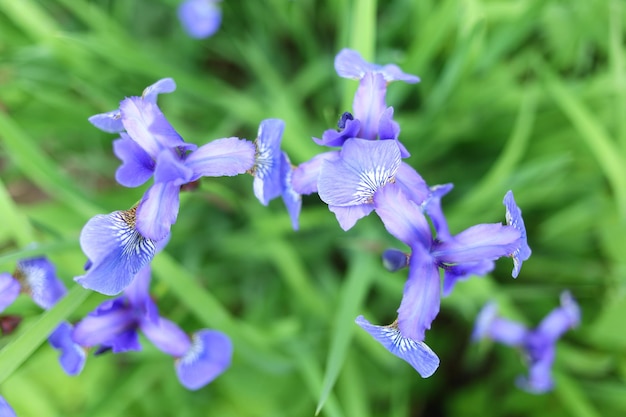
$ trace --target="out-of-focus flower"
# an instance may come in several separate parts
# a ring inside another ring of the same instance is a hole
[[[5,399],[4,397],[0,396],[0,416],[5,417],[17,417],[13,409],[12,408]]]
[[[86,361],[86,354],[85,349],[74,341],[72,337],[73,328],[72,325],[66,322],[62,322],[53,332],[49,337],[48,340],[51,346],[61,352],[59,359],[61,366],[66,373],[72,376],[80,374],[81,373]]]
[[[521,348],[528,362],[529,370],[528,376],[518,378],[517,383],[520,388],[533,393],[543,393],[551,390],[554,384],[551,374],[551,370],[555,355],[555,346],[558,339],[568,330],[577,326],[580,321],[580,310],[576,302],[569,292],[565,291],[561,295],[561,305],[550,312],[534,330],[528,329],[522,324],[502,318],[497,315],[497,308],[495,304],[491,303],[486,304],[478,315],[472,336],[474,340],[488,338],[506,345]]]
[[[181,23],[184,29],[191,37],[199,39],[210,37],[219,29],[222,18],[221,10],[218,6],[219,0],[186,0],[181,3],[178,9],[178,15]]]

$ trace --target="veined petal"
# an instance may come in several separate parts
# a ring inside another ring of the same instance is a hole
[[[194,173],[192,181],[202,176],[232,176],[244,173],[252,169],[255,159],[255,147],[252,142],[234,137],[230,138],[218,139],[202,146],[188,156],[185,162],[186,166],[192,169]]]
[[[108,133],[118,133],[123,131],[124,129],[121,118],[121,113],[119,109],[117,109],[112,111],[104,113],[94,115],[88,118],[89,122],[99,129]]]
[[[322,161],[322,165],[318,179],[318,193],[321,199],[329,205],[336,206],[349,206],[372,203],[375,192],[386,184],[393,182],[401,162],[399,149],[395,141],[372,141],[360,139],[349,139],[344,144],[340,152],[340,158],[336,161],[326,160]]]
[[[341,228],[346,231],[352,228],[356,223],[360,219],[370,214],[375,208],[370,204],[359,204],[354,206],[342,207],[329,205],[328,207],[331,212],[335,213],[338,222]]]
[[[520,235],[519,231],[512,227],[503,225],[499,223],[493,224],[481,224],[473,226],[445,241],[441,242],[436,242],[433,246],[433,255],[439,262],[451,264],[482,261],[486,259],[491,260],[511,254],[518,246]]]
[[[294,169],[292,176],[292,184],[294,189],[298,194],[305,195],[317,192],[317,187],[319,175],[324,160],[335,161],[339,160],[339,151],[331,151],[316,155],[308,161],[301,164]]]
[[[155,242],[142,236],[135,228],[136,216],[135,208],[127,211],[117,211],[107,215],[98,215],[89,220],[82,230],[80,237],[80,244],[83,251],[91,262],[90,268],[85,275],[73,279],[84,287],[108,295],[114,295],[119,293],[127,287],[139,270],[151,262],[155,253]]]
[[[531,254],[531,250],[527,243],[526,231],[521,210],[516,203],[512,191],[508,191],[505,196],[503,202],[506,208],[506,220],[507,224],[518,230],[521,236],[519,246],[511,255],[513,259],[514,265],[512,276],[515,278],[518,276],[522,263],[528,259]]]
[[[226,335],[220,332],[213,330],[202,330],[193,335],[191,348],[175,363],[177,376],[182,385],[191,390],[196,390],[204,386],[209,383],[226,370],[230,365],[232,358],[233,348],[232,343]]]
[[[425,331],[429,329],[440,308],[440,278],[438,268],[429,254],[427,249],[420,244],[414,244],[412,248],[408,278],[405,285],[401,304],[398,310],[398,327],[403,337],[422,342],[425,338]]]
[[[127,187],[136,187],[142,185],[152,176],[155,166],[154,160],[141,147],[126,134],[122,132],[121,138],[114,141],[113,146],[114,153],[118,159],[122,160],[122,165],[116,170],[116,181],[120,184]]]
[[[20,283],[9,273],[0,273],[0,312],[4,311],[5,309],[13,303],[20,293],[21,287]]]
[[[348,49],[342,49],[337,55],[335,59],[335,68],[339,76],[346,78],[361,79],[368,72],[378,72],[382,74],[387,82],[399,80],[409,83],[415,83],[420,81],[419,77],[402,72],[396,65],[390,64],[383,66],[369,63],[363,59],[361,55],[356,51]]]
[[[383,252],[382,257],[384,268],[391,272],[394,272],[404,268],[408,267],[410,256],[404,252],[400,250],[396,249],[388,249]]]
[[[152,241],[158,241],[165,238],[170,232],[172,224],[176,223],[179,207],[179,199],[180,185],[175,182],[155,182],[146,192],[143,197],[137,208],[136,217],[136,228],[140,235]]]
[[[50,344],[53,348],[62,351],[59,360],[62,368],[68,375],[72,376],[80,374],[85,364],[86,358],[86,351],[72,339],[72,326],[66,322],[62,322],[53,332],[49,337],[48,340]]]
[[[360,80],[358,89],[356,91],[353,103],[353,116],[360,121],[361,126],[358,137],[363,139],[374,140],[378,138],[379,130],[379,124],[382,116],[386,109],[385,96],[386,96],[387,84],[383,76],[377,73],[367,72]]]
[[[253,185],[254,194],[263,205],[267,205],[269,201],[282,194],[281,161],[281,156],[280,145],[285,125],[283,121],[279,119],[265,119],[259,126],[257,138],[255,142],[256,149],[255,162],[253,169],[254,176]]]
[[[293,229],[298,231],[299,225],[299,216],[302,204],[302,196],[294,190],[292,183],[293,168],[289,159],[285,152],[281,152],[281,164],[282,198],[291,219]]]
[[[157,105],[153,102],[144,100],[140,97],[130,97],[123,100],[120,104],[120,109],[122,117],[122,122],[129,136],[135,141],[155,160],[162,149],[173,149],[177,147],[185,149],[191,148],[195,148],[195,145],[185,144],[183,140],[167,120]]]
[[[45,309],[49,309],[61,298],[65,295],[67,291],[65,285],[57,278],[54,265],[47,258],[41,257],[21,260],[17,264],[17,270],[15,276],[23,284],[23,290],[30,294],[34,302],[41,307]]]
[[[544,338],[553,342],[559,338],[568,330],[577,326],[580,322],[580,308],[569,291],[564,291],[561,295],[561,306],[551,311],[542,321],[537,328],[537,332],[541,333]]]
[[[159,94],[166,93],[173,93],[176,89],[176,85],[175,81],[171,78],[164,78],[159,80],[153,84],[145,88],[142,93],[142,98],[144,101],[156,104],[157,98]]]
[[[393,325],[387,326],[383,326],[373,325],[362,316],[356,317],[356,323],[370,334],[376,340],[384,346],[389,351],[396,356],[406,361],[424,378],[431,376],[439,366],[439,358],[424,342],[413,340],[402,335],[398,328]]]
[[[141,321],[140,327],[145,336],[161,351],[175,357],[182,357],[191,347],[191,342],[187,334],[183,331],[173,322],[159,316],[158,321],[146,320]]]
[[[432,237],[429,224],[421,210],[416,204],[409,200],[397,184],[390,184],[377,191],[374,197],[374,206],[379,217],[380,217],[388,232],[404,243],[410,246],[417,244],[430,248],[432,241]]]
[[[191,38],[202,39],[212,36],[220,27],[222,17],[220,8],[216,5],[217,1],[213,0],[185,0],[179,5],[178,12],[179,19],[184,29]]]

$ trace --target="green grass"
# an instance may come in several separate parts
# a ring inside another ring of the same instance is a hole
[[[0,271],[12,271],[17,259],[42,253],[50,257],[72,294],[52,310],[43,314],[24,299],[5,312],[25,316],[16,333],[0,337],[0,392],[21,416],[313,416],[346,417],[409,416],[625,416],[626,334],[623,330],[626,307],[626,7],[621,0],[520,1],[458,0],[223,1],[224,24],[214,37],[199,42],[184,35],[175,15],[178,0],[0,0]],[[179,89],[158,99],[162,110],[187,141],[201,145],[216,138],[233,136],[254,139],[259,121],[272,116],[286,120],[284,148],[297,165],[321,151],[313,141],[350,107],[356,83],[336,76],[332,58],[343,47],[356,48],[375,63],[394,63],[423,79],[418,85],[390,84],[387,98],[402,129],[401,138],[413,156],[407,160],[431,184],[452,182],[456,186],[443,203],[453,233],[478,223],[504,221],[503,195],[512,188],[523,211],[533,254],[516,281],[510,278],[511,261],[501,260],[492,275],[461,282],[444,302],[426,340],[441,357],[441,367],[425,381],[404,362],[390,355],[353,322],[358,313],[380,324],[394,320],[407,272],[388,273],[378,258],[385,247],[398,245],[372,215],[345,234],[317,196],[305,197],[300,231],[294,233],[283,205],[277,201],[264,208],[253,196],[250,176],[206,179],[197,192],[185,195],[169,246],[155,258],[153,292],[162,314],[191,332],[204,326],[218,329],[232,336],[236,352],[231,369],[201,391],[188,392],[176,380],[171,359],[144,342],[144,352],[89,357],[84,371],[79,377],[66,377],[44,338],[61,319],[78,320],[105,298],[73,285],[85,261],[77,240],[83,224],[93,215],[131,207],[145,190],[122,188],[113,179],[118,162],[110,149],[113,137],[89,125],[88,116],[116,108],[122,97],[136,95],[159,78],[174,77]],[[526,370],[518,352],[499,345],[468,341],[476,314],[486,300],[497,299],[505,315],[535,326],[558,302],[558,294],[567,287],[581,304],[583,323],[558,343],[554,392],[536,397],[515,388],[514,379]]]

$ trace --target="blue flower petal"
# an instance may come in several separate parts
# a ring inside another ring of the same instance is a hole
[[[172,321],[159,317],[157,321],[147,320],[141,320],[140,327],[145,336],[161,351],[175,357],[182,357],[191,347],[191,342],[187,334],[183,331]]]
[[[512,191],[508,191],[505,196],[503,202],[506,208],[506,220],[507,224],[513,227],[520,232],[521,236],[519,246],[511,255],[513,259],[514,265],[512,275],[515,279],[520,271],[523,262],[529,258],[531,254],[531,250],[527,243],[526,231],[521,210],[516,203]]]
[[[354,206],[343,207],[330,205],[328,206],[329,210],[335,214],[338,222],[341,228],[346,231],[352,228],[356,223],[360,219],[370,214],[375,208],[370,204],[359,204]]]
[[[359,86],[355,94],[353,104],[353,114],[354,118],[360,121],[360,130],[358,136],[360,138],[371,140],[377,139],[379,135],[379,126],[381,118],[386,109],[385,96],[386,96],[387,84],[383,76],[380,74],[368,72],[364,76],[359,82]]]
[[[11,305],[19,295],[21,288],[20,284],[11,274],[7,273],[0,273],[0,312],[4,311],[7,307]]]
[[[255,147],[252,142],[234,137],[228,138],[218,139],[202,146],[188,156],[185,161],[186,166],[192,169],[194,173],[192,180],[197,179],[202,176],[214,177],[219,176],[232,176],[244,173],[250,170],[254,166],[255,158]]]
[[[334,129],[329,129],[323,132],[322,139],[314,138],[312,139],[319,145],[331,147],[341,147],[347,139],[357,137],[361,127],[361,122],[356,119],[346,119],[344,123],[344,127],[338,131]]]
[[[178,12],[179,19],[184,29],[190,37],[198,39],[206,38],[212,36],[220,27],[222,17],[220,8],[216,5],[217,1],[213,0],[186,0],[179,5]]]
[[[298,194],[305,195],[317,192],[319,173],[320,173],[323,161],[327,160],[332,161],[337,161],[340,157],[339,151],[331,151],[316,155],[308,161],[301,164],[294,169],[292,176],[292,184],[294,189]]]
[[[472,276],[483,276],[491,272],[495,266],[495,262],[491,260],[481,260],[483,261],[463,263],[454,265],[444,265],[444,277],[443,292],[444,296],[449,296],[457,281],[466,279]]]
[[[404,252],[400,250],[396,249],[388,249],[383,252],[382,257],[384,268],[391,272],[394,272],[407,267],[408,266],[410,257]]]
[[[451,237],[448,225],[441,206],[441,198],[453,189],[453,184],[449,183],[450,184],[438,185],[429,188],[427,199],[422,204],[425,212],[427,213],[431,220],[435,229],[437,237],[440,241],[448,241]]]
[[[435,372],[439,365],[439,359],[435,353],[423,342],[414,340],[403,336],[395,326],[381,326],[373,325],[362,316],[358,316],[355,321],[361,327],[393,354],[409,363],[423,378],[429,377]]]
[[[62,368],[68,375],[72,376],[80,374],[86,362],[86,351],[72,339],[72,326],[66,322],[62,322],[53,332],[49,337],[48,340],[50,344],[53,348],[62,351],[59,360]]]
[[[17,417],[17,416],[14,411],[8,403],[4,398],[4,397],[0,396],[0,416],[5,417]]]
[[[99,129],[104,131],[108,133],[117,133],[122,132],[124,128],[121,117],[121,113],[119,109],[117,109],[112,111],[104,113],[94,115],[88,118],[89,122]]]
[[[471,262],[479,262],[485,260],[493,260],[510,254],[518,247],[520,235],[518,230],[508,226],[503,225],[499,223],[493,224],[481,224],[473,226],[447,240],[436,242],[433,247],[433,256],[443,263],[452,264]]]
[[[136,187],[145,183],[153,174],[155,167],[155,161],[134,141],[126,134],[122,132],[121,138],[114,141],[113,146],[114,153],[118,159],[122,160],[122,165],[116,170],[116,181],[120,184],[126,187]]]
[[[67,293],[66,288],[62,281],[57,278],[54,265],[46,258],[41,257],[21,260],[17,264],[16,278],[22,282],[23,290],[30,294],[34,302],[41,307],[45,309],[49,309],[61,298]]]
[[[350,49],[342,49],[335,58],[334,64],[338,75],[345,78],[360,79],[368,72],[378,72],[382,74],[387,82],[396,81],[404,81],[408,83],[415,83],[420,81],[419,77],[402,72],[400,68],[393,64],[389,64],[384,66],[373,64],[366,62],[358,52]]]
[[[180,185],[175,182],[155,182],[145,193],[137,208],[136,217],[136,230],[141,236],[150,241],[160,241],[169,235],[172,225],[176,223],[179,207],[179,201]]]
[[[267,205],[272,199],[281,195],[283,187],[281,175],[281,155],[280,146],[285,125],[283,121],[279,119],[266,119],[261,122],[258,130],[258,134],[255,144],[256,148],[255,163],[253,170],[254,175],[253,186],[254,193],[257,198],[263,205]]]
[[[298,231],[299,225],[299,216],[302,204],[302,196],[294,190],[292,183],[293,168],[289,159],[285,152],[281,152],[281,167],[282,198],[291,219],[293,229]]]
[[[564,291],[561,295],[561,306],[550,312],[542,321],[537,328],[537,332],[541,333],[545,339],[555,341],[559,338],[568,330],[577,326],[580,322],[580,309],[576,301],[568,291]]]
[[[173,93],[176,89],[176,85],[175,81],[171,78],[164,78],[159,80],[155,83],[147,87],[143,90],[141,98],[145,101],[155,104],[157,101],[158,94],[167,93]]]
[[[213,330],[201,330],[192,336],[192,346],[181,358],[177,360],[175,365],[178,378],[182,385],[191,390],[196,390],[204,386],[209,383],[226,370],[230,365],[232,359],[233,349],[232,343],[226,335],[220,332]]]

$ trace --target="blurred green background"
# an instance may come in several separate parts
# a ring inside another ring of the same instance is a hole
[[[68,297],[45,315],[24,298],[4,312],[25,317],[16,332],[0,337],[0,392],[21,416],[312,416],[320,406],[320,415],[332,417],[405,416],[552,416],[601,417],[626,415],[626,118],[625,3],[621,0],[389,0],[288,0],[222,1],[223,25],[214,37],[199,41],[186,37],[176,17],[177,0],[0,0],[0,271],[13,271],[16,259],[46,253],[71,291]],[[263,207],[254,199],[250,177],[204,179],[198,191],[185,194],[169,246],[155,258],[153,292],[162,313],[189,332],[208,326],[228,333],[236,344],[233,366],[209,386],[195,392],[186,391],[176,380],[171,359],[144,342],[144,352],[90,357],[80,377],[66,377],[44,338],[62,318],[77,320],[106,298],[73,285],[72,277],[80,275],[85,260],[77,241],[82,226],[92,215],[128,208],[140,198],[144,189],[125,189],[114,182],[117,163],[110,145],[115,136],[98,131],[86,121],[90,115],[114,109],[123,97],[137,94],[162,77],[174,77],[179,89],[158,99],[162,110],[185,140],[201,145],[216,138],[232,136],[254,139],[259,121],[272,116],[287,121],[283,147],[297,165],[323,150],[313,143],[350,105],[357,82],[338,78],[333,69],[333,57],[342,47],[354,47],[373,63],[393,63],[423,79],[419,85],[390,84],[387,98],[401,126],[401,139],[413,155],[407,160],[431,184],[454,182],[455,188],[443,201],[453,233],[478,223],[504,221],[503,195],[512,188],[524,215],[533,254],[516,281],[510,278],[511,260],[501,260],[492,275],[459,283],[427,334],[427,343],[441,356],[441,367],[425,381],[407,364],[388,353],[352,322],[358,313],[381,325],[392,322],[401,298],[406,271],[390,274],[381,267],[380,252],[390,246],[399,247],[373,214],[345,234],[317,195],[305,197],[300,231],[294,232],[280,200]],[[519,352],[487,341],[474,345],[469,339],[476,314],[486,300],[497,300],[503,315],[534,327],[558,302],[559,292],[569,288],[582,306],[583,323],[558,343],[554,392],[537,396],[518,390],[513,381],[527,370]]]

